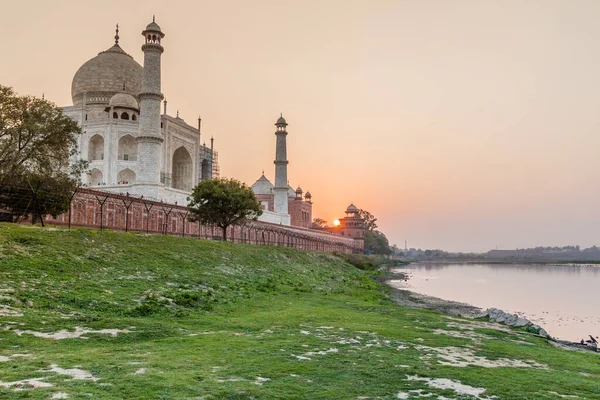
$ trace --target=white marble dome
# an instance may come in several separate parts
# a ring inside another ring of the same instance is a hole
[[[110,98],[109,105],[110,107],[131,109],[134,110],[139,111],[139,106],[137,101],[133,95],[126,93],[122,92],[114,95]]]
[[[255,194],[260,195],[272,195],[274,186],[265,176],[264,173],[251,187]]]
[[[74,105],[82,104],[85,92],[86,103],[107,104],[112,96],[117,93],[126,93],[134,96],[138,95],[142,87],[143,67],[138,63],[117,44],[115,44],[109,49],[100,53],[95,57],[89,60],[80,67],[73,78],[71,91]]]
[[[296,192],[292,187],[291,185],[288,185],[288,197],[291,198],[295,198],[296,196]]]

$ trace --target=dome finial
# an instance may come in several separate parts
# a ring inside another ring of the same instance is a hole
[[[153,15],[153,22],[155,22],[155,15]]]
[[[275,124],[278,128],[278,130],[285,130],[285,126],[287,126],[287,122],[286,121],[282,114],[283,113],[280,113],[280,117],[277,120]]]
[[[126,89],[126,84],[124,80],[123,85],[123,91],[127,90]]]
[[[119,42],[119,26],[117,22],[116,27],[116,35],[114,36],[115,40],[115,44],[118,44]]]

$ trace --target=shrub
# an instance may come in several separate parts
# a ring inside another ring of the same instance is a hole
[[[363,255],[359,254],[335,253],[339,257],[356,267],[362,270],[375,270],[384,264],[385,259],[380,257]]]

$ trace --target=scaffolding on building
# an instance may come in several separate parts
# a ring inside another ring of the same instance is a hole
[[[218,161],[218,153],[217,151],[213,151],[212,166],[212,177],[215,178],[219,178],[220,176],[220,169]]]

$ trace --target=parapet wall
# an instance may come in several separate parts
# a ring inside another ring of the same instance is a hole
[[[48,216],[45,221],[55,224],[117,230],[145,232],[149,233],[188,236],[221,241],[223,231],[219,228],[188,221],[189,213],[185,206],[164,203],[137,197],[81,188],[77,192],[72,199],[70,211],[55,218]],[[349,253],[362,252],[361,243],[350,238],[314,230],[260,221],[252,221],[242,226],[228,227],[228,240],[240,243],[274,245],[331,252],[336,251]]]

